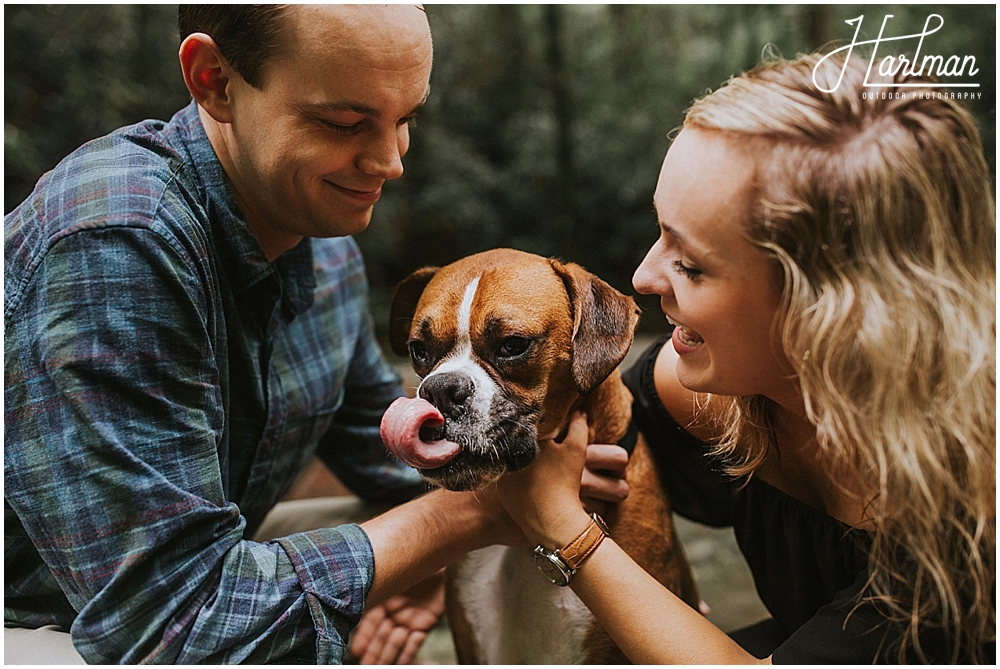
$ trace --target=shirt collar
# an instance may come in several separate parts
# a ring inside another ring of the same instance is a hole
[[[266,279],[274,277],[280,284],[284,311],[289,321],[312,305],[315,281],[311,240],[306,237],[295,247],[281,256],[273,263],[269,262],[235,201],[229,181],[206,134],[198,112],[198,105],[194,101],[175,115],[170,125],[176,128],[181,147],[188,154],[212,228],[211,234],[225,272],[232,278],[235,292],[249,291]]]

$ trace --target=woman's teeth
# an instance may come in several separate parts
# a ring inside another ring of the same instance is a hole
[[[698,333],[677,322],[665,314],[666,320],[678,330],[679,337],[683,343],[689,346],[696,346],[705,342]]]
[[[682,326],[678,326],[679,332],[679,337],[681,342],[689,346],[696,346],[705,342],[697,333]]]

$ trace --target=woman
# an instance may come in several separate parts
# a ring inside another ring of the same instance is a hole
[[[963,108],[931,87],[865,88],[866,65],[811,56],[761,66],[693,104],[664,162],[654,197],[661,235],[634,276],[636,290],[660,295],[662,309],[674,327],[670,344],[654,346],[626,377],[636,397],[635,417],[666,463],[666,473],[677,510],[704,522],[733,524],[772,620],[730,638],[651,579],[610,538],[599,542],[570,583],[634,663],[708,663],[771,660],[789,662],[995,661],[995,212],[988,168],[974,122]],[[586,433],[578,419],[563,444],[543,450],[535,465],[500,482],[500,498],[529,539],[550,550],[566,545],[586,531],[600,538],[580,504],[578,492]]]

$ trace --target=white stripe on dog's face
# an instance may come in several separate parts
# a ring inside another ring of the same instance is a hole
[[[475,391],[469,403],[470,410],[484,419],[489,415],[489,409],[497,390],[497,384],[474,359],[471,338],[471,327],[472,307],[479,284],[478,276],[467,285],[458,311],[457,324],[458,328],[456,346],[431,373],[426,376],[421,384],[434,375],[449,372],[462,372],[471,377],[475,386]]]
[[[471,335],[470,331],[471,317],[471,310],[480,279],[477,276],[466,288],[459,309],[457,321],[458,325],[458,343],[456,349],[461,350],[468,348],[471,352]]]

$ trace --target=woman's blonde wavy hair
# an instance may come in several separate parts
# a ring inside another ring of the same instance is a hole
[[[952,660],[980,661],[981,644],[995,640],[996,427],[995,422],[995,208],[990,175],[977,128],[969,112],[940,87],[865,88],[866,62],[811,54],[795,60],[765,63],[694,103],[683,126],[726,132],[755,156],[757,169],[749,238],[777,261],[783,272],[783,302],[776,322],[785,356],[798,375],[808,415],[834,480],[858,482],[871,493],[866,509],[872,527],[867,595],[906,629],[897,656],[924,659],[917,628],[939,628],[951,642]],[[773,429],[776,406],[765,397],[711,398],[728,402],[725,437],[719,446],[736,474],[750,474],[776,442]],[[911,76],[879,77],[872,71],[868,83],[932,83]]]

